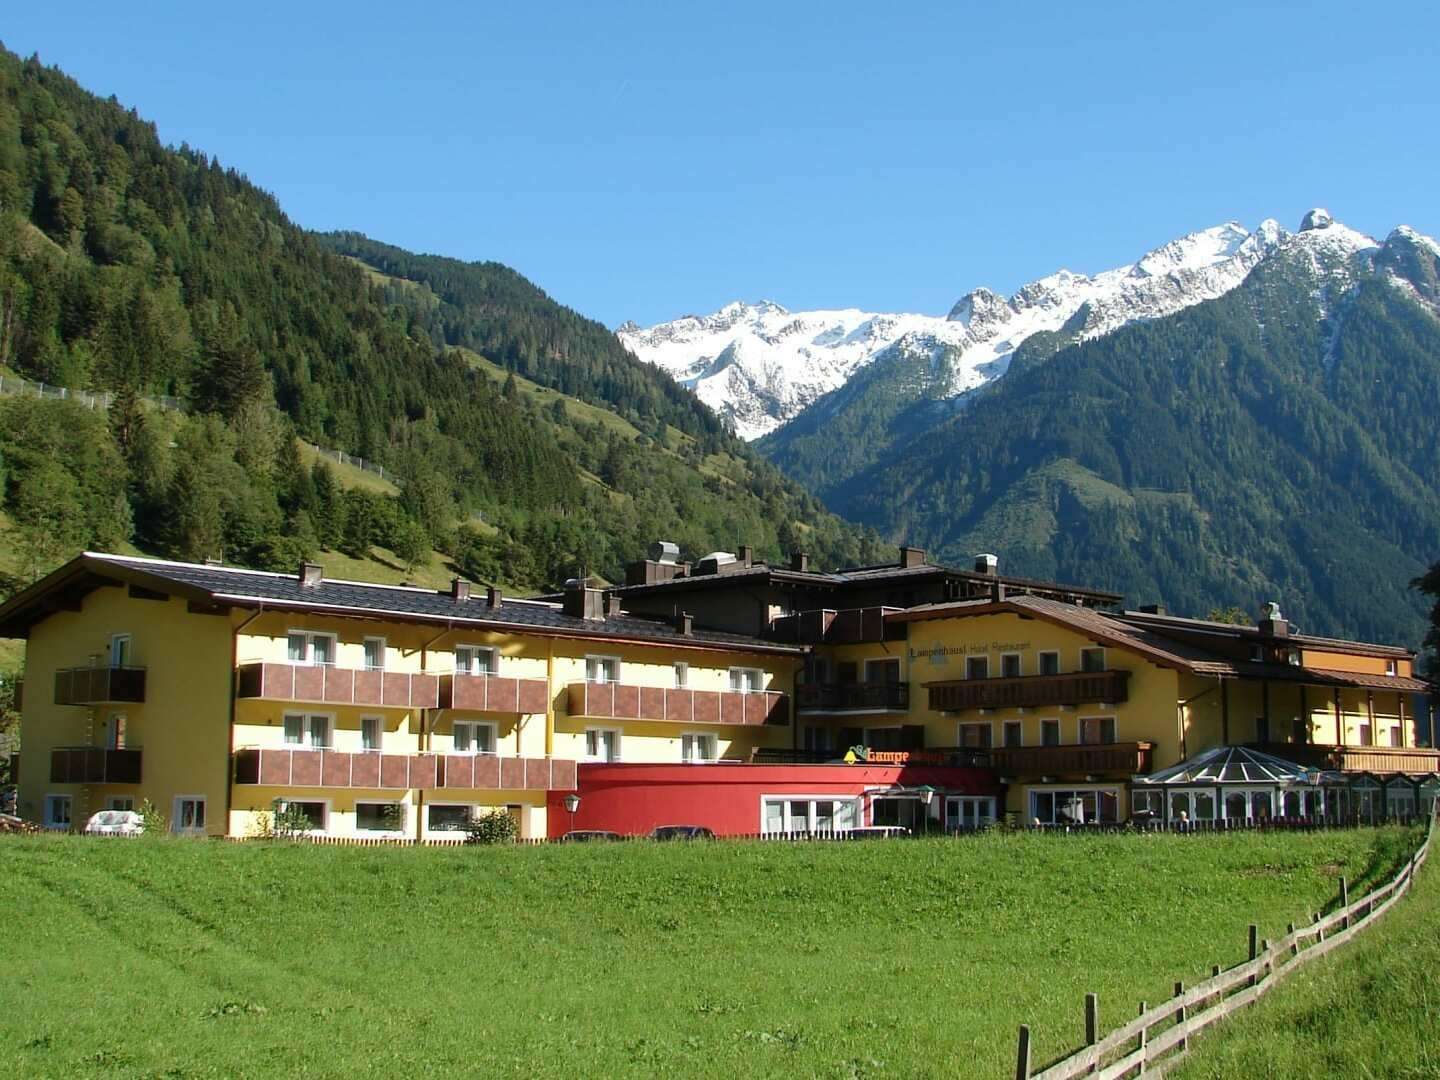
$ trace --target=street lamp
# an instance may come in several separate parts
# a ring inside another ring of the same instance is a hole
[[[919,794],[923,809],[923,833],[928,835],[929,810],[935,794],[935,789],[926,784],[917,790]]]
[[[575,814],[581,802],[581,798],[578,793],[573,792],[564,796],[563,803],[571,818],[571,831],[574,832],[574,824]]]

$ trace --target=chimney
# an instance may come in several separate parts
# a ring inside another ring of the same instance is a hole
[[[911,568],[925,565],[925,551],[921,548],[903,545],[899,548],[901,568]]]
[[[464,602],[469,599],[471,584],[457,576],[452,579],[451,588],[451,596],[454,601],[459,602]]]
[[[807,572],[809,569],[809,557],[808,553],[798,551],[791,553],[791,559],[790,570],[800,572]]]
[[[1258,630],[1266,636],[1271,637],[1289,638],[1291,627],[1289,621],[1282,616],[1278,602],[1271,601],[1267,603],[1266,607],[1257,623]]]
[[[740,545],[737,550],[737,557],[740,563],[747,568],[753,565],[753,546],[749,545]]]
[[[988,553],[976,554],[974,561],[974,572],[989,576],[994,576],[998,574],[998,556]]]
[[[300,566],[298,577],[300,586],[307,588],[313,588],[319,586],[323,580],[323,567],[320,563],[302,562]]]
[[[587,620],[604,620],[603,596],[602,591],[588,586],[585,579],[575,578],[566,580],[563,597],[563,610],[566,615]]]
[[[621,607],[621,600],[618,595],[611,593],[606,593],[604,596],[603,608],[605,617],[617,616],[622,614]]]
[[[487,587],[486,596],[487,606],[492,609],[499,609],[502,605],[502,591],[497,587],[492,585]]]
[[[1005,600],[1006,596],[1006,589],[1003,582],[996,581],[991,586],[991,601],[997,603]]]
[[[690,613],[681,611],[672,616],[674,627],[679,634],[686,636],[691,636],[693,632],[693,617]]]

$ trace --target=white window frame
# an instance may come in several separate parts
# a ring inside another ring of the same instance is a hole
[[[1077,785],[1035,786],[1027,789],[1026,800],[1027,822],[1033,822],[1037,816],[1035,812],[1036,806],[1035,799],[1038,794],[1048,794],[1053,795],[1063,793],[1078,795],[1089,792],[1096,792],[1097,814],[1099,803],[1099,796],[1103,793],[1114,793],[1116,800],[1116,823],[1123,823],[1124,819],[1120,813],[1121,799],[1124,793],[1124,785],[1090,784]],[[1059,825],[1058,820],[1042,824]],[[1092,823],[1087,819],[1086,825]]]
[[[873,657],[864,659],[863,678],[864,683],[873,683],[878,681],[872,674],[872,669],[878,669],[882,665],[894,665],[899,673],[897,684],[904,681],[904,671],[899,657]]]
[[[42,825],[48,830],[57,831],[71,831],[74,827],[74,809],[75,801],[73,795],[61,793],[51,793],[44,796]],[[51,808],[65,804],[68,821],[64,822],[58,822]]]
[[[995,734],[993,722],[988,720],[963,720],[957,722],[956,731],[956,746],[965,749],[995,749],[994,738]],[[964,732],[966,728],[986,728],[989,733],[989,741],[985,746],[971,747],[964,741]]]
[[[467,754],[479,756],[497,756],[499,747],[498,723],[491,721],[457,720],[452,722],[452,752],[458,754]],[[466,730],[472,748],[464,750],[458,749],[457,734],[461,728]],[[487,728],[489,732],[491,749],[485,750],[474,748],[479,746],[478,733]]]
[[[815,794],[811,793],[772,793],[761,795],[759,799],[759,833],[764,836],[786,836],[798,833],[814,834],[817,828],[815,804],[822,801],[838,804],[849,804],[853,809],[854,826],[833,830],[840,833],[865,825],[865,799],[863,795],[856,795],[832,793]],[[766,831],[766,804],[770,802],[780,802],[782,806],[782,826],[779,832]],[[795,828],[791,814],[792,802],[808,802],[804,828]]]
[[[964,678],[969,679],[988,679],[990,676],[990,658],[988,654],[980,654],[982,655],[966,656],[964,666]],[[985,675],[975,676],[971,674],[971,664],[978,662],[984,664]]]
[[[282,713],[282,734],[283,746],[289,748],[334,750],[335,746],[335,714],[310,711],[287,711]],[[285,739],[285,722],[292,717],[299,717],[301,721],[301,740],[296,744]],[[326,742],[318,745],[312,741],[312,730],[309,722],[314,719],[323,719],[326,724]]]
[[[599,685],[612,684],[619,684],[622,680],[622,662],[619,656],[612,655],[588,654],[585,658],[586,669],[585,673],[587,682]],[[613,677],[607,670],[607,665],[613,665]],[[601,677],[597,678],[597,672]]]
[[[136,810],[135,799],[133,796],[123,796],[111,795],[106,798],[103,809],[109,810],[128,811],[132,811]],[[120,803],[125,803],[129,805],[116,805]]]
[[[763,668],[750,666],[731,666],[728,671],[729,690],[733,692],[748,693],[763,693],[765,688],[765,673]],[[741,685],[737,686],[737,680]]]
[[[621,761],[621,751],[623,734],[621,729],[613,727],[586,727],[584,734],[585,741],[581,760],[594,763],[614,763]],[[590,748],[590,738],[592,734],[607,734],[611,736],[611,743],[613,747],[613,757],[607,758],[593,754]]]
[[[356,799],[352,811],[354,818],[353,831],[358,836],[402,837],[408,835],[409,807],[403,800],[369,799]],[[362,829],[359,824],[359,808],[364,805],[387,807],[396,806],[400,807],[400,827],[396,829]],[[296,800],[300,801],[314,801],[312,800]]]
[[[994,796],[946,795],[942,814],[942,827],[950,830],[952,818],[957,824],[953,827],[959,829],[964,818],[964,807],[966,803],[974,804],[976,824],[975,828],[981,828],[988,824],[993,824],[997,821],[996,810],[996,800]]]
[[[113,669],[133,666],[133,635],[127,632],[112,634],[110,638],[109,655],[109,666]],[[123,650],[123,656],[117,656],[117,652]]]
[[[1058,736],[1058,740],[1054,745],[1066,745],[1064,741],[1064,732],[1063,717],[1041,717],[1038,721],[1038,728],[1039,742],[1035,745],[1042,746],[1052,745],[1044,742],[1045,725],[1049,723],[1054,723]]]
[[[178,835],[206,836],[209,821],[208,804],[207,796],[203,794],[176,794],[172,801],[172,832]],[[188,802],[198,803],[202,809],[204,824],[197,826],[182,826],[184,815],[182,809],[183,804]]]
[[[1002,678],[1017,677],[1022,677],[1024,673],[1023,652],[1013,651],[1011,652],[1004,652],[1000,654],[1000,670]],[[1012,657],[1015,659],[1017,670],[1015,676],[1006,676],[1005,669],[1006,660]]]
[[[1082,647],[1077,651],[1079,665],[1077,669],[1078,673],[1091,674],[1106,671],[1108,662],[1107,650],[1104,646],[1091,645]],[[1085,668],[1085,655],[1091,652],[1100,652],[1100,667],[1093,670]]]
[[[124,749],[119,740],[119,733],[122,727],[128,728],[128,714],[124,712],[109,713],[105,723],[105,745],[107,749]]]
[[[719,747],[718,736],[715,732],[695,731],[683,731],[680,736],[681,744],[681,759],[683,763],[691,764],[715,763],[719,761]],[[692,740],[692,745],[703,740],[709,740],[713,748],[713,755],[708,757],[702,756],[693,757],[686,754],[686,740]]]
[[[367,655],[362,654],[362,660],[365,671],[385,671],[388,651],[388,643],[386,637],[377,635],[368,635],[363,638],[362,649],[368,652],[369,646],[373,643],[379,643],[379,665],[372,666]]]
[[[1024,721],[1017,719],[1003,720],[1000,748],[1025,746],[1024,735]],[[1018,729],[1020,733],[1019,739],[1015,744],[1008,743],[1007,732],[1013,728]]]
[[[465,835],[463,830],[431,829],[428,812],[433,808],[440,807],[461,807],[467,810],[467,817],[471,822],[478,817],[481,805],[477,803],[453,801],[427,801],[423,808],[423,814],[422,825],[424,833],[427,837],[453,837]]]
[[[1101,746],[1117,744],[1121,741],[1117,715],[1109,713],[1104,713],[1079,717],[1077,721],[1077,745],[1096,745]],[[1087,720],[1092,721],[1111,721],[1114,732],[1114,739],[1108,743],[1104,742],[1085,744],[1084,739],[1085,724]]]
[[[368,751],[378,752],[383,750],[385,731],[385,718],[378,714],[367,714],[360,717],[360,735],[362,752]],[[366,746],[365,728],[368,723],[374,723],[377,728],[375,746]]]
[[[288,629],[287,634],[287,662],[302,666],[335,666],[338,659],[338,635],[332,632],[316,631],[300,629]],[[329,639],[331,660],[327,663],[317,664],[314,658],[315,653],[314,644],[317,638]],[[304,658],[296,660],[290,657],[289,640],[294,637],[301,637],[305,638]]]
[[[494,646],[460,643],[454,647],[454,668],[456,674],[475,676],[497,675],[499,671],[499,649]],[[483,656],[488,656],[488,663],[485,670],[479,670],[476,662]],[[461,658],[462,651],[470,660],[462,665]]]
[[[1055,669],[1054,674],[1058,675],[1062,673],[1061,661],[1062,655],[1060,650],[1039,650],[1037,653],[1037,667],[1036,671],[1038,675],[1047,674],[1042,670],[1045,666],[1043,657],[1052,656],[1056,659],[1054,665]]]
[[[333,798],[306,797],[281,798],[281,810],[287,809],[293,803],[321,804],[324,808],[324,822],[320,828],[304,830],[307,832],[330,836],[330,828],[333,817]]]
[[[1386,669],[1385,674],[1388,676],[1396,676],[1398,671],[1398,665],[1396,660],[1392,659],[1386,659]]]
[[[674,688],[681,689],[688,688],[689,663],[684,661],[675,661],[672,666]]]

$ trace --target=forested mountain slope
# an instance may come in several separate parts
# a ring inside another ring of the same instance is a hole
[[[3,446],[4,508],[28,551],[23,574],[35,573],[82,545],[113,548],[132,541],[144,551],[286,568],[320,548],[442,549],[460,569],[520,588],[543,587],[578,571],[610,575],[662,533],[695,554],[748,541],[768,555],[800,543],[824,563],[873,557],[876,539],[826,513],[814,499],[723,431],[713,413],[622,350],[602,327],[564,309],[512,271],[489,263],[476,268],[384,249],[390,271],[424,277],[436,261],[452,266],[448,278],[411,286],[369,271],[288,220],[274,198],[198,150],[166,147],[135,111],[90,94],[61,72],[0,50],[0,365],[51,384],[115,391],[121,398],[107,418],[55,403],[7,402]],[[401,480],[398,498],[337,493],[332,478],[297,461],[295,435],[382,462]],[[613,422],[523,393],[488,370],[484,357],[601,406]],[[163,420],[136,402],[146,394],[174,394],[190,404],[190,416]]]

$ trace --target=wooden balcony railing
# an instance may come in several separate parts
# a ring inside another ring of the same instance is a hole
[[[1301,743],[1255,743],[1257,749],[1310,768],[1348,772],[1393,773],[1440,773],[1440,750],[1428,748],[1336,745]]]
[[[141,782],[142,770],[142,752],[140,748],[111,749],[90,746],[86,747],[60,747],[51,751],[50,783],[119,784],[137,784]]]
[[[815,683],[801,684],[796,687],[796,707],[799,712],[811,711],[830,712],[860,710],[906,711],[909,707],[909,684],[900,682],[858,682],[854,683]]]
[[[1145,742],[1102,744],[1069,744],[1050,746],[996,747],[989,750],[992,767],[1001,775],[1030,776],[1053,775],[1057,776],[1102,775],[1117,777],[1151,772],[1153,744]]]
[[[772,620],[768,636],[774,640],[788,643],[819,644],[873,643],[907,639],[907,626],[903,623],[885,623],[885,615],[903,609],[896,607],[869,607],[848,609],[815,609],[778,617]]]
[[[491,675],[452,674],[439,676],[439,699],[441,708],[478,711],[492,711],[527,714],[542,713],[546,711],[547,683],[545,679],[521,679]]]
[[[1108,670],[1099,672],[972,679],[927,683],[931,708],[938,711],[959,711],[984,708],[1031,707],[1049,707],[1098,703],[1118,703],[1127,701],[1129,670]]]
[[[240,665],[237,696],[241,698],[261,698],[270,700],[408,708],[438,708],[440,675],[345,668],[328,665],[306,665],[278,662],[252,662]]]
[[[317,748],[245,748],[235,751],[235,784],[288,787],[363,788],[380,790],[422,788],[525,790],[573,789],[576,785],[576,762],[567,759],[450,754],[392,754],[371,751],[349,752]]]
[[[144,703],[145,697],[146,669],[141,667],[100,667],[96,666],[56,670],[55,674],[54,703],[58,705],[80,705],[122,703]]]
[[[685,723],[757,726],[767,724],[781,725],[789,723],[787,695],[776,692],[705,691],[675,688],[644,687],[620,683],[578,682],[568,686],[568,711],[571,716],[604,719],[631,719]]]

